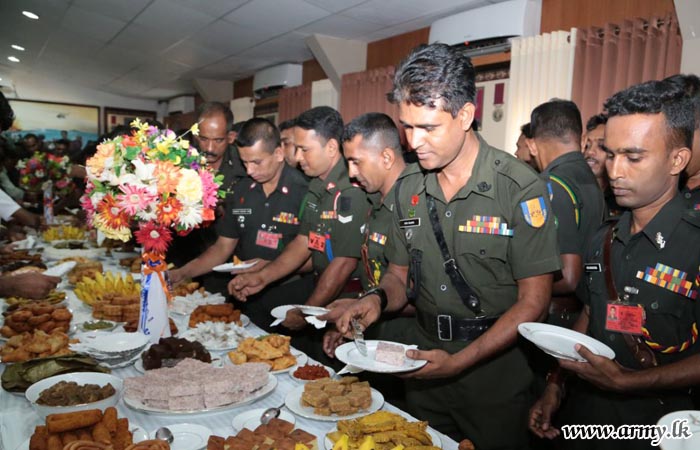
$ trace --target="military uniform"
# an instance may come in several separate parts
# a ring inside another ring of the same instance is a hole
[[[602,222],[605,205],[603,195],[597,183],[595,176],[586,162],[581,152],[576,151],[563,154],[552,161],[540,175],[550,184],[552,209],[557,221],[558,242],[561,254],[575,254],[583,257],[586,246]],[[581,304],[574,294],[569,296],[553,297],[548,322],[555,325],[570,327],[575,320],[581,308]]]
[[[226,211],[217,225],[218,235],[238,240],[234,254],[243,261],[258,258],[271,261],[279,255],[285,246],[295,238],[299,229],[299,210],[308,188],[308,182],[294,169],[285,164],[276,188],[267,197],[262,185],[247,177],[238,183],[234,194],[230,195],[226,205]],[[254,323],[264,328],[268,327],[271,322],[270,310],[279,305],[303,303],[311,292],[312,284],[310,277],[291,276],[268,287],[261,293],[252,297],[241,306]]]
[[[695,188],[690,190],[686,185],[681,189],[681,193],[686,203],[687,207],[692,210],[699,211],[700,209],[700,187]]]
[[[490,146],[479,137],[479,148],[470,179],[449,202],[445,201],[435,173],[429,173],[423,179],[402,183],[386,252],[389,262],[409,267],[411,249],[422,250],[420,287],[415,305],[417,323],[406,332],[406,343],[418,344],[420,349],[441,349],[454,354],[469,345],[469,340],[462,340],[457,334],[465,319],[474,319],[475,315],[463,302],[443,268],[443,259],[430,223],[427,205],[427,194],[433,197],[449,251],[469,284],[480,299],[483,312],[492,317],[501,315],[516,303],[518,294],[517,280],[552,272],[560,268],[554,221],[549,216],[551,212],[545,183],[531,170],[511,156]],[[528,446],[527,413],[531,403],[530,387],[532,375],[524,354],[516,345],[497,356],[468,369],[452,378],[426,381],[412,379],[407,385],[407,399],[410,412],[455,439],[468,438],[479,448],[516,448]],[[438,315],[449,322],[448,333],[437,325]]]
[[[326,179],[315,178],[310,182],[307,196],[302,206],[300,233],[309,237],[309,249],[312,253],[313,270],[320,275],[335,257],[350,257],[359,259],[363,240],[361,228],[365,221],[369,207],[369,203],[365,192],[351,183],[349,179],[345,161],[341,159],[333,168]],[[358,277],[360,267],[352,275]]]
[[[700,346],[697,342],[697,325],[700,320],[700,302],[697,298],[700,285],[698,266],[700,262],[700,217],[695,211],[688,211],[682,195],[677,195],[661,209],[642,231],[634,235],[630,234],[631,212],[624,212],[617,222],[605,223],[597,233],[587,253],[585,266],[590,312],[589,334],[612,348],[616,355],[616,360],[623,366],[637,371],[642,368],[620,332],[610,331],[607,323],[609,299],[613,296],[608,292],[605,277],[604,243],[609,227],[613,226],[613,238],[610,251],[610,262],[614,284],[619,295],[628,297],[626,304],[643,307],[643,339],[651,347],[659,365],[675,362],[700,352]],[[640,395],[633,393],[616,394],[600,390],[584,382],[580,382],[571,389],[571,398],[564,416],[567,423],[586,424],[655,424],[666,413],[678,410],[693,409],[688,390],[646,391]],[[594,448],[627,449],[649,449],[649,441],[597,441]],[[573,441],[565,443],[568,448],[591,448],[591,441]],[[621,312],[622,303],[612,303]]]

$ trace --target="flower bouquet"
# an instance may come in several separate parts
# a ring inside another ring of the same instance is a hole
[[[74,184],[68,174],[70,166],[70,159],[66,156],[61,156],[40,152],[35,152],[31,157],[18,162],[17,166],[20,176],[20,187],[26,191],[31,192],[37,192],[41,190],[43,185],[46,181],[52,181],[55,193],[60,196],[64,196],[74,189]]]
[[[169,296],[165,279],[165,253],[174,233],[184,235],[208,221],[213,221],[222,177],[214,174],[206,165],[206,161],[183,137],[178,137],[170,130],[160,130],[137,119],[130,124],[136,130],[130,135],[122,135],[98,145],[96,154],[86,162],[87,180],[85,194],[81,199],[82,208],[87,212],[88,223],[109,238],[128,241],[132,236],[132,227],[138,228],[133,233],[137,241],[143,248],[141,307],[139,329],[156,341],[162,336],[169,336],[166,300]],[[194,135],[198,135],[198,127],[196,123],[190,130]]]

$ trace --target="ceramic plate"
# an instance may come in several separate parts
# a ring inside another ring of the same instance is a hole
[[[328,416],[321,415],[314,413],[314,407],[301,406],[301,396],[304,390],[305,385],[300,385],[289,391],[285,398],[285,404],[290,411],[299,416],[320,421],[329,421],[348,420],[358,418],[378,410],[384,405],[384,396],[378,391],[371,387],[371,403],[368,409],[359,411],[357,413],[345,416],[332,415]]]
[[[325,314],[329,312],[330,310],[326,308],[313,306],[301,305],[284,305],[276,307],[271,310],[271,315],[277,319],[285,319],[287,312],[292,309],[300,309],[303,314],[307,315],[316,316]]]
[[[432,445],[439,448],[442,448],[442,443],[440,438],[438,434],[430,428],[427,428],[426,431],[429,435],[432,441]],[[326,436],[324,436],[324,444],[326,450],[333,450],[333,442]]]
[[[77,265],[76,261],[69,261],[56,265],[48,269],[43,272],[44,275],[49,276],[61,277],[71,270]]]
[[[386,373],[398,373],[412,371],[424,366],[428,362],[425,360],[414,360],[406,357],[403,365],[399,366],[391,365],[383,362],[375,361],[376,346],[381,341],[373,340],[367,340],[366,343],[368,355],[364,356],[360,353],[353,341],[345,343],[335,349],[336,358],[344,363],[369,372]],[[404,352],[409,349],[415,349],[416,347],[395,342],[383,341],[384,342],[402,346],[404,348]]]
[[[170,450],[198,450],[206,447],[209,436],[213,434],[211,429],[201,425],[185,423],[170,425],[169,423],[167,427],[172,433],[174,438],[172,443],[170,443]],[[151,439],[155,439],[156,430],[153,430],[150,434]]]
[[[135,443],[143,441],[148,439],[148,435],[145,430],[141,427],[130,422],[130,430],[133,436],[133,442]],[[29,450],[30,437],[28,439],[18,446],[15,450]]]
[[[586,361],[574,348],[576,344],[582,344],[596,355],[600,355],[612,359],[616,358],[613,350],[603,343],[587,335],[565,328],[543,323],[527,322],[519,325],[518,330],[521,335],[535,344],[546,353],[557,358],[584,362]]]
[[[685,421],[685,427],[693,435],[686,439],[664,439],[659,443],[661,450],[697,450],[700,446],[700,411],[696,410],[687,410],[683,411],[678,411],[670,413],[664,416],[659,420],[658,425],[667,427],[667,437],[679,432],[679,421]],[[674,430],[674,422],[676,423]]]
[[[264,397],[271,393],[276,387],[278,383],[276,375],[268,374],[268,381],[266,385],[251,394],[251,396],[242,401],[220,406],[195,410],[180,410],[176,411],[151,407],[144,404],[137,400],[131,399],[125,396],[122,398],[125,405],[132,409],[150,414],[172,415],[175,416],[180,415],[197,414],[213,412],[219,412],[239,407],[251,403]]]
[[[267,408],[258,408],[241,413],[233,418],[232,425],[236,433],[240,431],[244,428],[247,428],[252,431],[260,425],[260,418],[262,414]],[[290,413],[283,409],[281,409],[279,418],[291,423],[295,425],[295,417]]]
[[[296,363],[288,368],[269,372],[272,374],[280,374],[289,372],[296,369],[299,365],[305,365],[308,361],[308,356],[304,353],[300,351],[295,349],[291,349],[290,352],[296,359]],[[227,354],[222,356],[223,361],[224,359],[224,364],[233,365],[233,364]]]
[[[228,263],[218,265],[212,268],[213,271],[220,272],[229,273],[235,271],[246,269],[252,267],[259,261],[255,260],[249,263],[238,263],[240,264]]]

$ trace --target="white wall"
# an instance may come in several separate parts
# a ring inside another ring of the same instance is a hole
[[[11,99],[34,100],[81,104],[104,107],[157,111],[160,120],[162,116],[163,108],[159,105],[157,100],[135,98],[112,94],[58,81],[45,76],[32,74],[15,75],[12,80],[15,92],[9,92],[3,88],[6,97]],[[103,121],[103,110],[100,110],[100,121]]]
[[[494,121],[493,114],[496,107],[493,102],[496,83],[505,83],[504,94],[504,102],[508,103],[509,85],[509,79],[502,79],[500,80],[488,81],[475,83],[477,88],[484,87],[484,105],[480,133],[489,144],[497,148],[513,154],[516,148],[504,148],[506,141],[506,123],[507,121],[505,104],[500,107],[502,114],[500,121]]]

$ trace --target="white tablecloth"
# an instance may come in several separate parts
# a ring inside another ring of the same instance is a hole
[[[140,426],[150,434],[159,427],[180,423],[190,423],[204,425],[211,429],[213,434],[224,437],[236,434],[231,423],[236,415],[252,409],[274,407],[282,405],[287,392],[300,385],[286,373],[276,375],[279,384],[271,394],[250,404],[220,412],[191,415],[152,415],[134,410],[126,406],[121,399],[117,407],[120,417],[127,417],[131,424]],[[27,447],[23,445],[33,433],[34,427],[43,423],[23,395],[12,394],[0,389],[0,450],[26,450]],[[324,435],[335,428],[335,423],[318,421],[296,416],[296,426],[318,436],[319,448],[324,449]],[[89,319],[89,310],[76,298],[72,292],[68,291],[68,303],[74,314],[74,323],[78,323]],[[113,374],[122,378],[141,375],[133,366],[114,370]],[[458,445],[455,441],[436,431],[440,437],[442,448],[446,450],[456,450]],[[417,419],[386,402],[382,409],[399,414],[411,420]],[[255,336],[265,334],[263,330],[251,323],[246,329]],[[179,329],[183,331],[186,327],[185,317],[181,316],[173,316]],[[111,261],[104,261],[105,270],[122,271]],[[3,371],[5,365],[0,364]]]

